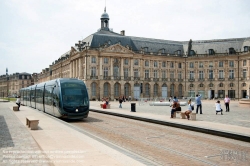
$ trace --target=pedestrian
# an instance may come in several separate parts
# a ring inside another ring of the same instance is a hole
[[[226,108],[226,112],[229,112],[229,107],[230,99],[227,94],[225,98],[224,97],[224,101]]]
[[[223,113],[223,109],[221,107],[220,101],[218,100],[215,105],[216,109],[216,116],[218,112],[221,112],[221,115],[223,115],[222,111]]]
[[[172,96],[169,97],[169,102],[171,102],[172,98]]]
[[[122,107],[123,98],[121,97],[119,97],[119,105],[120,103],[119,108],[123,108]]]
[[[20,96],[18,96],[16,102],[16,103],[18,106],[18,110],[19,112],[20,104],[21,104],[20,100]]]
[[[131,96],[129,96],[129,102],[131,102]]]
[[[175,117],[174,116],[174,113],[177,111],[181,111],[181,109],[180,105],[177,101],[173,101],[173,103],[171,111],[171,118]]]
[[[202,96],[197,94],[195,98],[196,106],[197,106],[196,109],[196,114],[198,114],[198,110],[200,107],[200,114],[202,114],[202,105],[201,98]]]
[[[191,104],[191,98],[188,102],[188,108],[185,112],[185,116],[186,114],[188,121],[190,119],[190,115],[188,114],[193,113],[191,112],[195,109],[194,108]]]

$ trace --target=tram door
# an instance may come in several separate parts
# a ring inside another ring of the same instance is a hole
[[[137,99],[137,101],[140,97],[140,86],[135,86],[134,89],[134,99]]]
[[[58,88],[54,86],[53,89],[52,94],[53,106],[52,104],[53,110],[53,112],[55,116],[60,116],[60,114],[58,110],[59,106],[59,101],[58,92]]]

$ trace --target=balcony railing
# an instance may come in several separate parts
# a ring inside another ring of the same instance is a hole
[[[140,77],[134,77],[135,82],[136,81],[139,81],[140,79]]]
[[[131,77],[124,77],[124,80],[130,81],[131,79]]]
[[[183,79],[178,79],[178,82],[183,82]]]
[[[243,77],[239,79],[243,81],[247,79]]]
[[[175,82],[175,79],[174,78],[170,78],[171,83],[172,82]]]
[[[196,79],[192,78],[187,80],[190,82],[196,81],[194,80]]]
[[[208,78],[208,81],[214,81],[216,79],[212,78]]]
[[[103,80],[111,80],[111,77],[109,76],[105,76],[104,75]]]
[[[226,79],[224,78],[218,78],[218,81],[224,81]]]
[[[228,78],[229,81],[234,81],[236,79],[234,78]]]
[[[151,78],[144,78],[145,81],[151,81]]]
[[[159,78],[153,78],[153,81],[159,81]]]
[[[114,76],[114,80],[121,80],[121,77],[119,76]]]
[[[98,79],[98,76],[90,76],[90,79]]]
[[[199,77],[198,81],[202,82],[206,80],[204,78],[200,78]]]
[[[168,81],[168,78],[162,78],[162,81]]]

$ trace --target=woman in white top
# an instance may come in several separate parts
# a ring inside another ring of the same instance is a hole
[[[20,107],[20,96],[18,96],[16,102],[16,103],[18,106],[18,111]]]
[[[191,102],[191,98],[188,102],[188,108],[186,112],[185,110],[185,116],[186,114],[188,121],[190,117],[189,113],[190,114],[192,111]]]
[[[221,112],[221,115],[223,115],[222,111],[223,111],[221,107],[220,101],[218,100],[215,105],[216,109],[216,116],[218,112]]]

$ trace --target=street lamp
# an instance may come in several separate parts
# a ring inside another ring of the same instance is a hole
[[[85,58],[85,75],[84,73],[85,77],[85,83],[87,79],[87,56],[88,58],[87,52],[89,47],[89,43],[83,42],[79,40],[78,43],[75,44],[75,45],[81,53],[84,49],[85,47],[85,53],[86,51]]]

